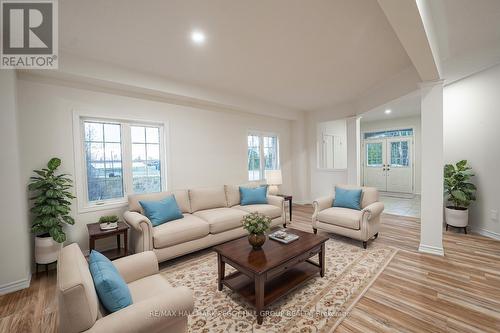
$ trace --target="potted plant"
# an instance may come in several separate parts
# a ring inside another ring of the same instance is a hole
[[[72,180],[68,178],[66,174],[55,175],[56,170],[61,164],[60,158],[53,158],[47,163],[47,167],[40,170],[33,170],[38,175],[30,177],[30,182],[28,188],[34,195],[29,199],[33,201],[33,207],[30,209],[34,217],[31,230],[35,235],[35,261],[39,264],[47,264],[56,261],[63,242],[66,240],[66,235],[62,227],[66,224],[74,225],[74,220],[70,215],[71,200],[75,198],[70,191],[72,187]]]
[[[467,160],[462,160],[454,165],[450,164],[445,165],[444,170],[444,192],[446,200],[451,204],[446,206],[445,211],[446,228],[450,225],[456,227],[463,228],[465,233],[467,233],[466,228],[468,224],[468,206],[475,200],[476,186],[469,181],[474,175],[471,168],[467,164]]]
[[[259,250],[264,243],[266,239],[265,232],[270,229],[271,222],[271,218],[259,213],[255,212],[244,216],[242,222],[243,228],[249,232],[248,239],[254,250]]]
[[[115,229],[119,226],[118,225],[117,223],[119,219],[118,216],[114,215],[110,215],[108,216],[104,216],[100,217],[99,221],[101,230],[108,230]]]

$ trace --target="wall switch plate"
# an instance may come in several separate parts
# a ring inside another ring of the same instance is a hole
[[[496,221],[498,221],[498,210],[494,209],[493,209],[491,210],[490,211],[490,219]]]

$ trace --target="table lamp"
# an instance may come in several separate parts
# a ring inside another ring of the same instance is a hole
[[[282,185],[282,175],[281,170],[267,170],[266,169],[265,174],[266,181],[269,186],[269,190],[268,191],[270,195],[274,195],[278,194],[278,185]]]

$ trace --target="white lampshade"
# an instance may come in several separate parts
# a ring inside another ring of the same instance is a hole
[[[267,184],[272,185],[281,185],[282,183],[282,175],[281,170],[266,170],[265,173],[265,177]]]

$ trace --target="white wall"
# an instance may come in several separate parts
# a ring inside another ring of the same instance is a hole
[[[317,124],[322,122],[335,120],[344,119],[355,114],[355,107],[351,104],[344,104],[322,111],[307,113],[307,144],[309,171],[310,169],[309,192],[308,199],[309,203],[317,198],[332,194],[335,184],[344,184],[348,182],[347,169],[335,170],[318,169],[317,164]],[[347,154],[348,161],[351,154],[356,153],[348,149]],[[346,137],[350,137],[349,132]]]
[[[24,288],[29,285],[30,273],[31,240],[27,215],[27,208],[26,179],[21,180],[20,168],[18,118],[16,102],[16,75],[14,70],[0,70],[0,137],[2,161],[0,165],[0,209],[1,213],[0,222],[1,228],[0,239],[0,262],[2,267],[0,271],[0,294]]]
[[[325,165],[320,165],[320,158],[322,146],[321,143],[323,139],[323,134],[333,135],[339,138],[340,146],[337,152],[339,153],[334,156],[334,169],[347,169],[347,128],[345,119],[340,119],[340,120],[321,122],[317,124],[316,150],[317,166],[319,168],[326,168]]]
[[[73,148],[72,113],[73,109],[83,113],[123,119],[140,119],[156,121],[166,121],[170,124],[168,142],[170,153],[168,165],[170,178],[167,180],[169,189],[197,187],[247,182],[247,131],[253,129],[278,133],[280,141],[280,162],[283,173],[282,193],[292,193],[291,121],[245,113],[210,111],[120,95],[86,90],[78,87],[69,87],[43,82],[21,79],[18,86],[20,98],[19,102],[22,160],[22,176],[25,180],[31,175],[32,169],[42,167],[53,155],[62,158],[62,170],[75,175]],[[70,242],[77,241],[84,250],[88,248],[86,224],[97,221],[98,217],[105,214],[121,213],[124,209],[111,211],[103,211],[88,213],[78,213],[74,204],[75,226],[67,228]]]
[[[499,193],[500,185],[499,167],[500,163],[500,150],[498,146],[500,138],[500,64],[489,69],[466,78],[445,87],[444,92],[444,141],[445,163],[451,163],[463,159],[467,159],[475,172],[476,176],[474,180],[478,187],[477,200],[470,208],[470,224],[472,228],[496,237],[500,237],[500,221],[490,219],[490,210],[500,211],[500,197]]]
[[[420,194],[421,188],[421,120],[420,115],[412,117],[390,118],[386,120],[363,121],[361,118],[361,134],[363,138],[365,132],[372,132],[386,130],[408,128],[414,128],[414,159],[415,163],[414,174],[414,193]],[[361,165],[364,166],[364,150],[361,155]],[[362,175],[361,179],[363,179]]]

